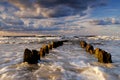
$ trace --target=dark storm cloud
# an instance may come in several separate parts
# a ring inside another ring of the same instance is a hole
[[[84,16],[88,14],[88,13],[85,12],[88,8],[91,9],[98,6],[102,6],[106,4],[106,0],[8,0],[8,1],[16,6],[21,10],[18,14],[22,16],[24,13],[24,17],[26,15],[36,16],[47,17],[58,17],[72,15],[77,15],[79,14],[80,16]]]

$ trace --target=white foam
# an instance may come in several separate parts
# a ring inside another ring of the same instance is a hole
[[[91,65],[88,63],[83,62],[85,61],[77,61],[79,60],[72,62],[69,64],[76,66],[76,68],[89,67]]]
[[[31,43],[36,42],[40,42],[48,40],[56,40],[57,39],[58,40],[62,38],[58,37],[15,37],[17,38],[11,37],[0,37],[0,44],[18,44],[25,43],[29,43],[33,42]]]
[[[96,36],[94,37],[89,37],[88,39],[101,40],[99,39],[106,40],[120,40],[120,37],[118,36]]]
[[[8,67],[3,67],[5,68],[0,69],[0,74],[2,74],[6,72],[7,70],[8,72]]]
[[[102,68],[98,67],[94,67],[93,66],[86,68],[86,70],[85,70],[81,73],[85,78],[86,76],[87,80],[106,80],[107,78],[107,76]]]

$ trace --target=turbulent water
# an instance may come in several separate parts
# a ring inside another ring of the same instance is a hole
[[[23,57],[24,49],[27,48],[31,49],[35,49],[39,50],[42,45],[46,43],[49,43],[49,41],[58,39],[57,40],[61,39],[61,37],[0,37],[0,80],[119,80],[120,78],[120,56],[119,52],[120,46],[120,37],[102,36],[83,36],[85,37],[80,36],[74,37],[75,36],[72,37],[67,37],[67,39],[69,38],[70,41],[69,42],[65,42],[64,45],[54,49],[50,51],[50,52],[46,57],[41,59],[41,60],[38,64],[34,65],[32,65],[25,63],[21,62],[23,61]],[[104,64],[97,62],[97,58],[96,60],[93,55],[91,55],[81,48],[79,44],[79,40],[80,40],[83,39],[90,43],[94,46],[94,48],[98,47],[103,49],[111,53],[112,57],[113,63],[109,64]]]

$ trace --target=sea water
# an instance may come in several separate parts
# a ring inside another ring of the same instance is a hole
[[[49,37],[44,38],[36,37],[1,37],[0,40],[0,80],[119,80],[120,78],[120,55],[119,51],[120,47],[120,38],[116,36],[113,37],[109,36],[89,36],[85,37],[78,36],[77,38],[70,36],[69,39],[70,41],[63,44],[64,45],[57,48],[51,50],[49,54],[44,58],[42,58],[40,62],[37,64],[31,64],[23,63],[23,56],[25,48],[34,49],[35,49],[39,50],[42,45],[45,44],[49,43],[49,41],[54,40],[59,40],[63,37],[55,37],[47,38]],[[97,62],[97,59],[94,58],[94,55],[91,55],[84,50],[84,49],[80,47],[79,40],[80,40],[83,39],[94,46],[94,48],[98,48],[97,47],[105,50],[110,53],[111,53],[112,57],[113,63],[106,64]]]

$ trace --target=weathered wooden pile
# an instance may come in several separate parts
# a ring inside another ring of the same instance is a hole
[[[94,55],[98,60],[98,62],[105,63],[112,63],[112,61],[111,54],[107,52],[106,51],[99,48],[94,49],[94,47],[90,44],[89,44],[86,42],[82,40],[81,42],[80,40],[80,44],[82,48],[86,48],[84,49],[89,53]]]
[[[30,50],[26,48],[24,52],[24,57],[23,62],[28,62],[30,64],[34,64],[38,63],[41,59],[42,58],[43,58],[48,54],[50,53],[48,52],[54,48],[56,48],[63,45],[63,42],[66,42],[68,40],[63,40],[61,41],[54,41],[48,44],[41,45],[43,46],[40,48],[40,51],[34,50]],[[95,56],[96,59],[97,57],[98,61],[98,62],[105,63],[112,63],[111,54],[107,52],[106,51],[99,48],[94,49],[94,47],[90,44],[89,44],[86,42],[82,40],[81,42],[80,40],[80,43],[81,47],[85,49],[85,51]]]
[[[50,53],[48,52],[54,48],[56,48],[63,45],[63,42],[66,42],[66,40],[61,40],[63,41],[54,41],[48,44],[41,45],[43,46],[40,48],[40,51],[34,50],[29,50],[27,47],[24,52],[24,57],[23,62],[28,62],[30,64],[35,64],[39,62],[41,58],[43,58],[48,54]]]

